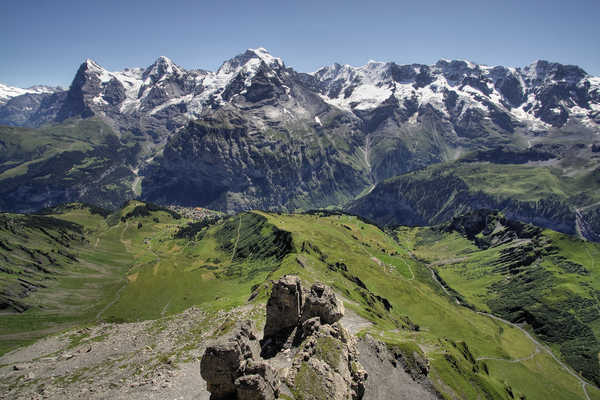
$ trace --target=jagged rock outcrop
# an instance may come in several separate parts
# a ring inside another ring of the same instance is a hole
[[[311,288],[307,296],[302,309],[301,322],[305,322],[312,318],[318,317],[323,324],[333,324],[341,319],[344,314],[344,307],[342,302],[337,299],[332,289],[329,287],[321,283],[315,283]]]
[[[300,280],[297,276],[286,275],[273,284],[271,295],[267,303],[266,308],[267,319],[264,331],[265,338],[270,338],[279,335],[289,335],[293,329],[297,327],[302,312],[305,296]]]
[[[278,398],[280,379],[278,372],[271,366],[270,360],[281,354],[295,354],[290,365],[282,369],[282,379],[297,398],[310,399],[362,399],[367,374],[360,364],[356,339],[347,332],[339,321],[344,313],[343,305],[331,288],[321,283],[315,283],[308,291],[297,276],[287,275],[274,282],[266,310],[267,315],[261,354],[265,359],[258,355],[259,348],[253,323],[249,321],[238,323],[232,332],[207,348],[201,362],[201,374],[207,383],[207,389],[212,395],[211,399],[234,398],[248,400]]]
[[[304,322],[302,326],[303,339],[286,378],[287,385],[304,399],[361,399],[364,394],[367,373],[360,364],[356,339],[348,333],[342,325],[338,322],[331,324],[321,322],[320,317],[312,317]]]
[[[238,399],[249,400],[259,399],[268,400],[277,398],[279,391],[279,379],[272,367],[259,358],[259,348],[256,329],[251,321],[244,321],[236,325],[232,332],[218,343],[208,347],[202,357],[200,369],[201,375],[207,382],[207,390],[212,394],[211,399],[223,399],[237,396]]]
[[[303,330],[303,324],[309,320],[316,317],[319,322],[325,324],[332,324],[341,319],[344,313],[343,303],[337,299],[332,289],[321,283],[316,283],[308,290],[302,286],[300,279],[296,276],[286,275],[273,284],[272,293],[267,303],[267,315],[262,344],[262,356],[271,357],[284,348],[288,348],[293,344],[298,344],[302,338]]]
[[[272,292],[267,304],[267,317],[262,345],[262,354],[270,359],[283,349],[298,348],[297,352],[285,378],[286,382],[293,392],[300,394],[304,399],[360,399],[364,392],[364,385],[367,375],[358,362],[358,352],[355,339],[343,328],[339,321],[344,315],[344,307],[331,288],[321,283],[314,283],[309,290],[305,289],[298,277],[288,275],[274,282]]]

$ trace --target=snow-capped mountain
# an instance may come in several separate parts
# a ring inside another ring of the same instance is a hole
[[[8,86],[0,83],[0,105],[4,104],[14,97],[21,96],[27,94],[49,94],[54,93],[63,89],[59,87],[54,87],[43,85],[36,85],[25,89],[16,87]]]
[[[63,201],[107,195],[102,204],[116,205],[135,196],[159,203],[197,205],[224,210],[322,207],[347,202],[389,178],[445,161],[455,160],[466,153],[504,148],[559,158],[571,157],[571,165],[584,165],[592,171],[600,145],[600,79],[589,75],[579,67],[539,61],[522,68],[492,67],[459,60],[441,60],[433,65],[383,63],[373,61],[362,67],[334,64],[310,74],[295,71],[263,48],[251,49],[223,63],[217,71],[188,70],[161,56],[149,67],[110,72],[93,60],[86,60],[79,68],[68,91],[16,94],[0,107],[0,124],[35,128],[48,123],[49,129],[78,126],[91,116],[98,120],[88,126],[102,126],[95,137],[112,136],[96,145],[94,152],[71,154],[55,162],[48,160],[15,179],[13,188],[4,194],[10,207],[44,207],[71,193]],[[47,173],[51,166],[69,166],[71,161],[112,159],[113,167],[99,166],[88,174],[103,170],[100,188],[121,188],[93,191],[84,183]],[[7,169],[36,155],[28,153],[26,158],[5,160]],[[125,158],[106,157],[114,152]],[[77,132],[85,137],[87,127]]]
[[[430,105],[450,119],[454,117],[460,121],[472,110],[479,110],[486,115],[501,114],[506,122],[510,120],[528,124],[531,129],[547,129],[551,126],[560,127],[571,117],[596,128],[600,122],[600,78],[590,76],[578,67],[538,61],[524,68],[507,68],[500,66],[493,67],[475,64],[467,61],[442,60],[432,66],[422,65],[398,65],[394,63],[371,62],[361,67],[335,64],[318,70],[314,74],[321,84],[321,90],[326,100],[344,109],[355,112],[375,109],[390,101],[397,101],[401,109],[407,110]]]
[[[165,57],[159,57],[150,67],[127,69],[116,72],[108,71],[92,60],[87,60],[81,65],[65,98],[57,96],[52,100],[28,105],[17,118],[0,108],[0,122],[13,125],[35,126],[53,119],[60,121],[70,117],[98,115],[109,120],[118,127],[143,131],[148,129],[166,133],[185,125],[187,121],[199,118],[208,110],[241,102],[240,96],[247,101],[254,101],[249,89],[260,81],[281,92],[277,102],[293,96],[291,86],[300,86],[320,96],[324,102],[369,121],[372,111],[383,108],[394,108],[402,122],[415,122],[419,112],[429,108],[467,134],[469,130],[478,129],[481,120],[488,119],[504,130],[513,131],[518,125],[533,130],[543,130],[562,126],[571,120],[596,130],[600,121],[600,78],[590,76],[578,67],[539,61],[523,68],[493,67],[455,60],[442,60],[434,65],[402,65],[372,61],[361,67],[336,64],[322,68],[312,74],[298,73],[286,67],[282,60],[269,54],[264,48],[249,50],[227,61],[215,72],[199,70],[186,70]],[[37,87],[22,89],[0,85],[0,105],[15,110],[9,102],[25,95],[51,95],[59,92],[59,88]],[[315,118],[293,107],[279,107],[282,119],[298,112],[301,118]],[[133,121],[142,119],[136,127]]]

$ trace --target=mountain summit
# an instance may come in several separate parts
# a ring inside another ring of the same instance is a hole
[[[77,115],[102,115],[121,128],[145,130],[147,124],[131,122],[135,119],[148,119],[159,134],[165,135],[183,126],[186,121],[199,118],[207,108],[215,108],[230,102],[237,95],[243,95],[256,76],[279,79],[272,82],[284,91],[290,86],[283,82],[286,76],[295,76],[296,81],[331,105],[354,114],[372,124],[372,111],[378,115],[392,105],[398,118],[404,122],[428,106],[468,135],[486,125],[484,119],[491,119],[494,126],[510,132],[520,125],[526,125],[528,129],[541,130],[564,126],[570,120],[586,126],[597,127],[600,122],[600,78],[590,76],[579,67],[539,60],[523,68],[492,67],[461,60],[441,60],[430,66],[417,64],[403,65],[371,61],[363,67],[335,64],[322,68],[311,74],[298,73],[286,67],[281,59],[273,56],[264,48],[249,49],[222,64],[216,72],[197,70],[187,71],[162,55],[149,67],[110,72],[91,59],[86,60],[79,69],[67,94],[14,114],[9,102],[17,97],[43,94],[49,98],[57,89],[22,89],[0,86],[0,122],[4,124],[35,127],[53,118],[59,120]],[[166,124],[174,118],[180,122]],[[136,118],[123,118],[125,114]],[[62,110],[54,115],[52,110]]]

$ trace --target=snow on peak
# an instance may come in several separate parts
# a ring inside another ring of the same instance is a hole
[[[264,68],[270,69],[277,71],[284,67],[282,60],[269,54],[267,50],[263,48],[249,49],[245,52],[227,61],[225,61],[215,74],[210,74],[203,82],[211,87],[216,86],[225,87],[237,76],[243,76],[245,85],[250,86],[253,78]],[[271,77],[274,75],[273,71],[265,71],[266,75]]]
[[[85,69],[88,73],[93,73],[102,83],[110,81],[112,77],[109,72],[102,67],[94,60],[87,58],[84,63]]]
[[[159,57],[156,62],[159,63],[173,64],[172,60],[165,56],[159,56]]]
[[[55,92],[64,90],[62,87],[58,86],[52,87],[54,86],[42,85],[35,85],[25,89],[31,93],[53,93]]]
[[[577,66],[573,65],[566,65],[544,60],[536,60],[536,61],[522,69],[524,76],[532,81],[553,81],[551,80],[560,81],[577,82],[589,75],[584,70]]]
[[[281,67],[284,65],[282,60],[280,58],[272,56],[265,48],[261,47],[260,47],[256,49],[248,49],[248,51],[252,52],[255,54],[263,61],[269,66],[276,66]]]
[[[144,79],[150,78],[153,81],[157,81],[162,79],[163,77],[175,74],[179,75],[184,71],[179,67],[169,58],[164,56],[160,56],[154,63],[145,70],[143,75]]]
[[[86,65],[88,69],[93,70],[105,70],[94,60],[89,58],[85,60],[84,64]]]
[[[48,86],[40,85],[33,86],[25,89],[6,85],[0,83],[0,105],[5,103],[12,98],[26,94],[36,94],[53,93],[62,90],[60,87],[52,87]]]

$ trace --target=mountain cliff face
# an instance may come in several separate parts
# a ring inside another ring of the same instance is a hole
[[[186,70],[163,56],[150,66],[111,73],[90,59],[81,65],[68,91],[24,93],[7,91],[0,105],[0,124],[32,127],[94,117],[105,122],[121,140],[132,137],[141,148],[129,166],[132,181],[141,180],[141,197],[158,202],[208,206],[229,211],[250,208],[296,209],[342,204],[386,179],[441,162],[454,160],[468,152],[508,146],[521,149],[576,142],[597,146],[600,123],[600,80],[575,66],[538,61],[524,68],[490,67],[469,62],[442,60],[431,66],[372,62],[362,67],[334,64],[310,74],[296,72],[261,48],[251,49],[223,63],[217,71]]]

